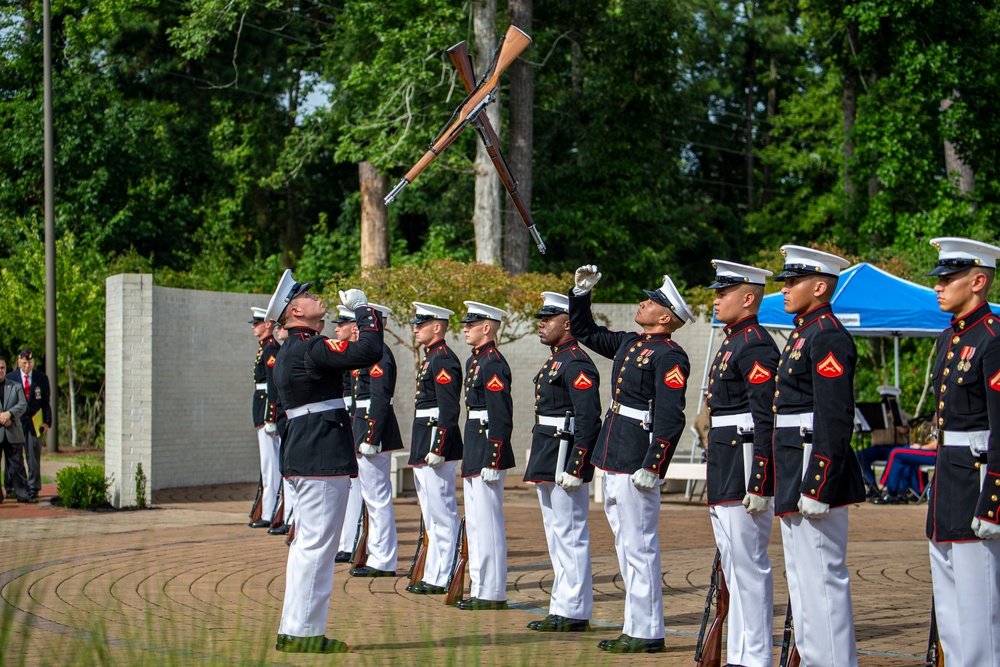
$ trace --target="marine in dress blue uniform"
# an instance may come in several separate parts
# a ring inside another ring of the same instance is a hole
[[[774,278],[783,282],[785,311],[795,315],[793,329],[779,361],[774,397],[775,426],[773,438],[775,473],[775,514],[780,517],[789,593],[795,624],[796,642],[803,664],[857,666],[857,657],[849,574],[846,564],[848,525],[848,505],[865,501],[865,490],[858,460],[851,446],[854,416],[854,378],[857,354],[853,339],[829,308],[840,271],[850,264],[843,258],[802,246],[786,245],[780,249],[785,258],[784,271]]]
[[[509,314],[504,310],[477,302],[465,301],[468,312],[461,320],[466,341],[472,348],[472,353],[466,363],[464,388],[467,417],[465,427],[462,471],[471,586],[470,597],[459,602],[458,607],[465,610],[507,609],[506,592],[507,558],[503,506],[504,482],[507,470],[515,465],[511,439],[513,424],[510,368],[496,346],[495,340],[502,318]]]
[[[711,365],[707,404],[712,418],[707,447],[707,492],[713,529],[721,556],[722,568],[730,594],[726,647],[727,663],[744,667],[769,667],[773,664],[772,647],[773,587],[772,567],[767,554],[773,521],[774,471],[772,457],[773,397],[779,352],[770,334],[759,325],[757,316],[769,271],[756,267],[715,259],[716,281],[708,287],[717,291],[714,306],[715,317],[723,324],[724,339]]]
[[[941,310],[953,314],[952,324],[938,337],[933,382],[937,405],[938,450],[934,486],[928,509],[927,529],[938,631],[947,667],[1000,666],[1000,495],[1000,319],[991,310],[987,300],[1000,248],[970,239],[947,237],[930,241],[939,249],[938,265],[928,274],[939,277],[935,290]]]
[[[551,353],[535,377],[535,418],[530,455],[523,481],[535,483],[540,505],[548,549],[554,572],[548,616],[528,624],[529,629],[546,632],[573,632],[589,630],[593,604],[593,589],[588,520],[589,492],[587,485],[594,478],[590,457],[601,428],[600,379],[596,365],[569,332],[568,298],[560,293],[542,292],[543,304],[537,314],[539,341],[550,348]]]
[[[449,319],[455,312],[432,304],[414,301],[415,315],[412,321],[415,339],[424,349],[424,355],[416,374],[415,414],[412,426],[409,465],[413,467],[414,479],[425,528],[429,538],[422,582],[407,586],[407,591],[418,594],[445,594],[459,527],[459,521],[456,497],[456,468],[463,455],[463,444],[458,422],[462,392],[462,364],[445,340]]]
[[[398,541],[392,502],[391,471],[391,453],[403,448],[400,431],[393,407],[397,376],[396,360],[389,346],[383,343],[381,359],[374,365],[357,370],[354,379],[354,403],[353,428],[357,451],[361,456],[358,460],[361,497],[368,511],[369,521],[366,564],[350,571],[350,576],[361,577],[395,576],[398,557]],[[375,304],[368,304],[377,312],[382,328],[392,312],[389,308]]]
[[[287,419],[282,450],[282,472],[293,488],[297,515],[295,538],[291,541],[286,570],[285,596],[275,649],[288,652],[334,653],[348,650],[344,643],[324,636],[333,583],[334,559],[343,522],[350,478],[359,474],[349,417],[343,400],[342,371],[366,367],[378,362],[382,354],[383,330],[364,293],[354,289],[340,295],[346,306],[353,307],[360,332],[357,342],[336,341],[318,333],[327,307],[307,290],[310,284],[298,284],[287,270],[270,301],[266,319],[280,322],[290,333],[274,368],[274,383]]]
[[[685,391],[690,370],[687,354],[671,337],[673,332],[695,317],[669,277],[664,275],[662,286],[655,290],[644,290],[649,298],[640,304],[634,321],[642,327],[642,333],[612,331],[595,323],[591,311],[590,290],[602,276],[593,264],[577,268],[574,288],[568,299],[571,334],[593,351],[612,360],[613,402],[607,413],[591,458],[594,465],[604,471],[605,511],[615,536],[616,551],[626,591],[623,633],[618,639],[601,641],[598,645],[602,650],[625,653],[663,652],[664,625],[658,525],[660,502],[659,488],[684,428]]]
[[[252,307],[252,316],[248,323],[252,325],[252,331],[259,341],[253,372],[254,389],[252,405],[252,414],[258,442],[261,476],[263,489],[261,499],[262,519],[248,524],[255,528],[266,528],[271,526],[271,518],[277,506],[281,477],[279,461],[279,450],[280,444],[273,418],[268,421],[269,405],[267,388],[280,347],[272,334],[272,323],[265,320],[265,309]]]

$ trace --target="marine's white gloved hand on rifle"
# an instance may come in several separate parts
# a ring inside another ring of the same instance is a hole
[[[1000,525],[981,520],[977,517],[973,517],[971,526],[976,535],[981,539],[986,540],[990,540],[1000,538]]]
[[[745,496],[742,503],[745,508],[748,515],[755,516],[765,513],[771,507],[772,497],[768,496],[760,496],[748,493]]]
[[[270,434],[275,434],[277,431],[276,424],[273,422],[265,422],[264,429],[265,433]]]
[[[829,503],[824,503],[802,495],[797,503],[797,507],[800,513],[808,519],[821,519],[825,518],[829,515],[830,507]]]
[[[345,291],[341,290],[339,294],[340,299],[344,306],[354,311],[358,307],[368,305],[368,301],[364,292],[358,289],[351,288]]]
[[[581,478],[574,476],[569,473],[564,471],[560,475],[556,482],[562,488],[567,491],[572,491],[580,487],[583,483]]]
[[[573,289],[573,293],[578,296],[582,296],[590,292],[602,277],[596,265],[585,265],[578,268],[575,273],[575,285]]]
[[[657,474],[644,468],[640,468],[630,476],[634,487],[640,490],[646,491],[654,489],[658,484],[659,478]]]
[[[359,448],[359,452],[364,456],[369,458],[374,456],[378,454],[378,450],[375,446],[365,443],[367,444],[361,444]]]
[[[483,481],[487,483],[492,484],[500,480],[500,471],[492,468],[484,467],[481,471],[481,477]]]
[[[437,468],[445,463],[445,457],[436,454],[430,451],[425,457],[425,461],[430,468]]]

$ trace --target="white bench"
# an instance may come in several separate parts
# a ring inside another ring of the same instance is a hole
[[[392,453],[390,468],[390,479],[393,499],[400,496],[405,491],[415,491],[415,484],[412,467],[408,465],[409,451],[397,451]]]

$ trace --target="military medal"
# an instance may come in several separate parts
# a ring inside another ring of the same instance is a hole
[[[802,354],[801,349],[803,348],[806,338],[799,338],[796,342],[789,356],[793,359],[798,360],[801,358]]]
[[[957,367],[959,371],[967,371],[971,369],[971,359],[974,355],[976,351],[976,347],[968,346],[964,346],[961,353],[961,359]]]
[[[650,361],[651,357],[655,351],[648,348],[641,351],[637,360],[638,365],[647,365]]]
[[[728,359],[732,356],[732,352],[726,352],[722,360],[720,367],[721,370],[724,371],[728,369]]]

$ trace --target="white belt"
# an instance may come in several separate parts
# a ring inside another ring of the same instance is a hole
[[[739,432],[750,432],[754,430],[754,424],[752,414],[748,412],[733,415],[721,416],[711,416],[711,427],[714,428],[736,426]]]
[[[986,453],[988,446],[988,442],[990,431],[986,430],[984,431],[970,431],[966,432],[956,431],[944,431],[940,434],[943,436],[941,443],[945,446],[960,447],[969,447],[974,456]]]
[[[433,407],[435,408],[417,409],[415,412],[415,418],[421,419],[426,418],[432,418],[436,419],[439,418],[439,407]]]
[[[352,406],[353,402],[353,397],[351,397],[345,396],[343,400],[344,400],[346,408],[350,408]]]
[[[366,409],[366,410],[370,407],[371,403],[371,399],[362,399],[357,401],[355,405],[357,409]],[[389,402],[390,406],[394,404],[394,399],[390,398]]]
[[[482,422],[488,422],[488,410],[469,410],[467,414],[468,419],[476,419]]]
[[[310,403],[302,406],[286,409],[286,416],[289,420],[309,414],[320,413],[336,409],[345,409],[345,400],[340,398]]]
[[[536,424],[555,427],[562,430],[565,425],[565,417],[547,416],[536,415]],[[575,433],[575,417],[571,417],[570,422],[569,433]]]
[[[813,427],[813,412],[798,414],[775,414],[774,428],[789,428],[794,427],[803,430],[811,431]]]
[[[648,410],[643,410],[631,408],[623,405],[615,401],[610,408],[611,412],[638,421],[644,425],[648,424],[650,419],[650,414]]]
[[[256,383],[255,386],[255,390],[262,391],[266,391],[267,389],[267,384],[265,383]]]

